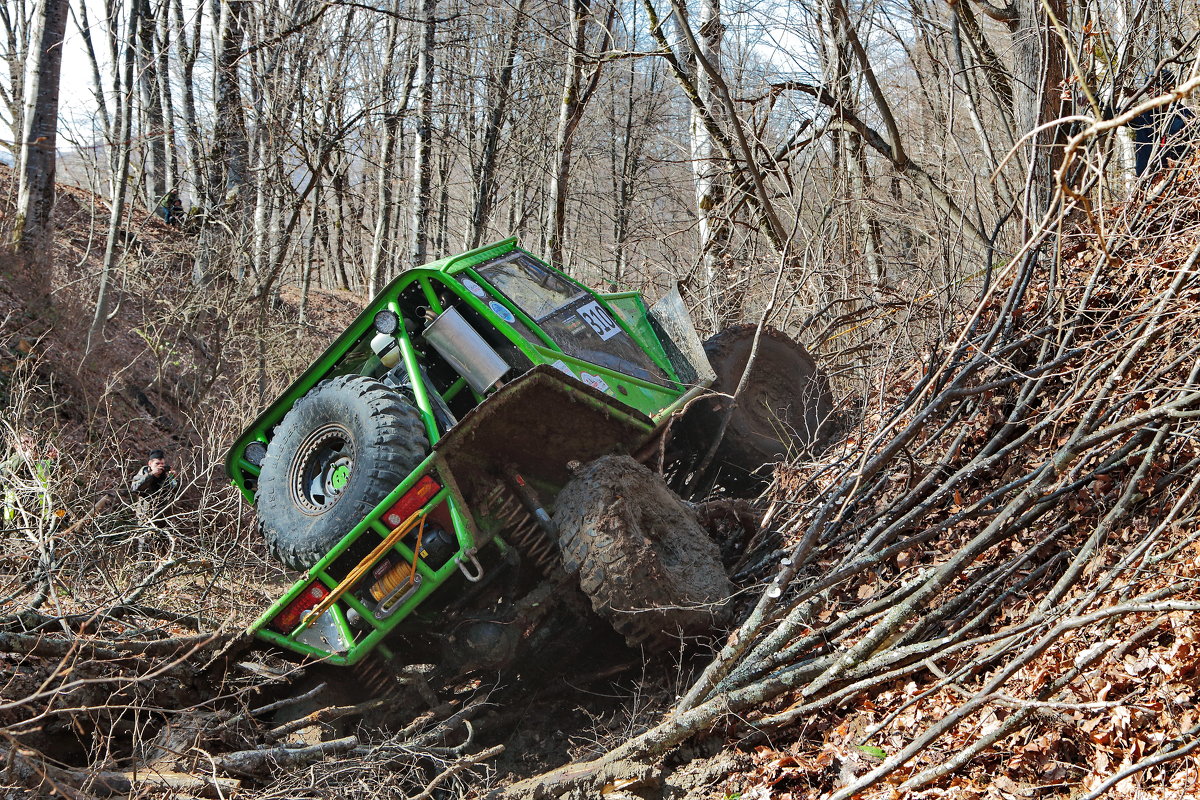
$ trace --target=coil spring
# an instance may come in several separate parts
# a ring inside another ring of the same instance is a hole
[[[354,666],[355,675],[370,691],[372,696],[376,698],[385,698],[397,693],[400,688],[395,676],[382,659],[375,655],[371,655]]]
[[[533,561],[546,576],[550,576],[558,563],[558,554],[557,543],[550,539],[525,506],[510,489],[498,483],[486,497],[485,501],[491,514],[504,524],[503,533],[518,549],[525,557]]]

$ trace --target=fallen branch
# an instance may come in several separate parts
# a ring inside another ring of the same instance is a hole
[[[45,796],[56,795],[78,800],[87,800],[91,798],[130,795],[148,787],[168,790],[177,794],[207,797],[227,797],[242,786],[239,779],[166,771],[98,771],[70,769],[49,764],[40,752],[24,747],[0,748],[0,754],[6,766],[0,773],[8,781],[12,781]]]
[[[435,790],[443,783],[458,774],[481,762],[501,754],[505,749],[505,745],[496,745],[481,752],[461,758],[433,779],[421,793],[408,799],[411,800],[427,800],[432,797]]]
[[[146,641],[123,641],[77,638],[66,639],[55,637],[8,633],[0,633],[0,652],[55,658],[62,658],[69,655],[108,660],[117,660],[138,657],[156,658],[177,656],[187,651],[200,651],[226,646],[242,637],[240,632],[235,634],[205,634]]]
[[[392,701],[388,698],[380,698],[348,706],[332,706],[319,709],[300,718],[280,725],[270,730],[268,735],[275,739],[280,739],[290,734],[308,727],[329,722],[347,716],[360,715],[372,710],[385,706]]]
[[[354,750],[358,744],[358,737],[350,736],[313,745],[298,747],[281,746],[239,751],[213,756],[213,761],[219,770],[244,777],[260,779],[265,775],[279,769],[290,769],[318,762],[329,756],[347,753]]]

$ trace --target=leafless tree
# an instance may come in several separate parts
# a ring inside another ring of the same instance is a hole
[[[168,151],[166,127],[170,117],[165,117],[161,93],[160,64],[156,34],[159,25],[148,0],[140,0],[141,4],[136,15],[140,23],[138,35],[138,56],[137,77],[139,89],[139,103],[141,140],[143,144],[144,182],[144,205],[152,209],[157,207],[166,193],[168,184]],[[165,20],[168,10],[165,3],[159,5],[159,12]]]
[[[412,164],[409,266],[418,266],[425,263],[428,249],[428,235],[431,207],[433,136],[434,74],[436,67],[437,0],[421,0],[421,35],[414,81],[417,89],[416,106],[416,132]]]
[[[53,238],[53,214],[57,157],[58,104],[63,42],[69,5],[63,0],[43,0],[33,19],[33,32],[30,40],[33,57],[28,58],[28,67],[21,86],[24,102],[21,120],[18,197],[13,237],[18,253],[39,265],[32,271],[43,276],[33,293],[45,297],[49,294],[48,268]]]
[[[233,245],[227,252],[240,254],[245,235],[245,215],[250,203],[246,197],[249,165],[249,144],[245,126],[240,73],[240,60],[247,6],[246,0],[220,0],[215,42],[213,121],[211,144],[206,160],[207,168],[203,183],[206,193],[200,200],[204,225],[193,272],[193,282],[202,286],[209,278],[208,262],[226,239],[226,232],[232,232]],[[229,270],[238,278],[244,277],[246,266],[244,260],[235,257]]]
[[[397,159],[398,137],[416,69],[415,63],[412,72],[400,79],[395,73],[396,52],[400,43],[401,25],[397,4],[393,4],[393,16],[388,20],[385,53],[379,80],[380,99],[384,105],[384,132],[378,169],[376,207],[376,221],[368,270],[367,291],[370,296],[374,296],[385,280],[384,269],[389,262],[388,253],[393,237],[395,164]],[[395,95],[398,87],[401,94]]]
[[[7,83],[0,83],[0,102],[3,102],[7,118],[3,120],[12,132],[13,141],[6,141],[4,146],[13,156],[20,156],[20,134],[24,129],[25,73],[31,30],[30,8],[27,2],[14,2],[0,5],[0,25],[3,29],[2,56],[7,73]]]
[[[471,213],[467,247],[473,248],[481,245],[496,202],[498,180],[496,175],[502,128],[508,113],[516,61],[526,19],[525,6],[526,0],[518,0],[507,35],[501,60],[501,67],[494,83],[494,93],[487,96],[488,111],[482,137],[479,166],[475,171],[477,182],[474,188],[474,201]]]
[[[113,144],[117,151],[116,171],[111,182],[109,222],[103,261],[92,319],[88,332],[86,350],[90,350],[101,343],[109,314],[115,266],[120,255],[119,250],[123,243],[119,240],[125,209],[132,144],[136,50],[141,4],[136,0],[129,6],[126,24],[126,34],[121,71],[115,62],[113,68],[114,76],[119,75],[122,93],[118,95],[116,112],[118,116],[116,135]]]
[[[588,23],[595,18],[591,0],[572,0],[569,27],[569,47],[566,54],[566,67],[564,71],[562,98],[559,108],[557,132],[554,140],[553,163],[549,187],[548,206],[550,210],[545,247],[549,260],[560,267],[564,265],[563,243],[566,227],[566,207],[575,137],[589,101],[594,93],[600,79],[601,65],[597,61],[587,70]],[[600,24],[598,35],[602,42],[608,38],[615,6],[608,5],[606,22]]]

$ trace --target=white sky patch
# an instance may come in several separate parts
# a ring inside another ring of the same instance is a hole
[[[816,83],[820,80],[820,63],[813,39],[815,35],[811,17],[801,5],[776,0],[725,5],[725,19],[728,31],[726,39],[727,67],[734,72],[745,67],[761,74],[763,80],[774,81],[794,78]],[[74,8],[65,33],[60,90],[58,149],[63,152],[91,149],[104,143],[104,131],[94,92],[91,66],[78,25],[77,12]],[[86,3],[93,45],[99,64],[101,84],[110,113],[114,112],[109,42],[102,0],[81,0]],[[203,41],[195,78],[197,102],[202,114],[210,94],[206,66],[208,41]],[[4,119],[0,119],[0,139],[15,143],[16,138]],[[171,57],[172,85],[177,74],[176,53],[172,47]],[[787,104],[812,105],[809,99],[791,98]],[[205,14],[205,36],[209,33],[209,20]],[[752,63],[738,63],[744,53]],[[196,13],[189,3],[184,15]],[[123,19],[119,36],[125,36]]]
[[[60,138],[68,128],[77,128],[81,122],[90,124],[95,114],[95,102],[91,88],[91,68],[87,58],[86,50],[76,22],[73,16],[68,18],[64,39],[60,85],[59,118]],[[7,142],[15,142],[17,138],[11,129],[6,116],[0,119],[0,138]],[[95,24],[93,13],[103,14],[102,5],[97,6],[97,0],[86,0],[88,4],[89,21]],[[104,56],[102,40],[97,42],[99,58]],[[8,70],[8,60],[0,56],[4,71]],[[98,27],[93,36],[98,37],[104,34]],[[64,150],[64,142],[60,139],[59,148]],[[102,69],[106,69],[106,65],[102,63]]]

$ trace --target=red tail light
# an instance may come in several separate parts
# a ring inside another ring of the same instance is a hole
[[[393,529],[400,525],[429,501],[442,487],[429,476],[424,476],[390,508],[385,512],[382,518],[383,523]]]
[[[323,598],[329,595],[329,591],[325,586],[314,583],[308,587],[279,613],[272,622],[272,626],[282,633],[290,633],[299,624],[305,613],[317,606]]]

